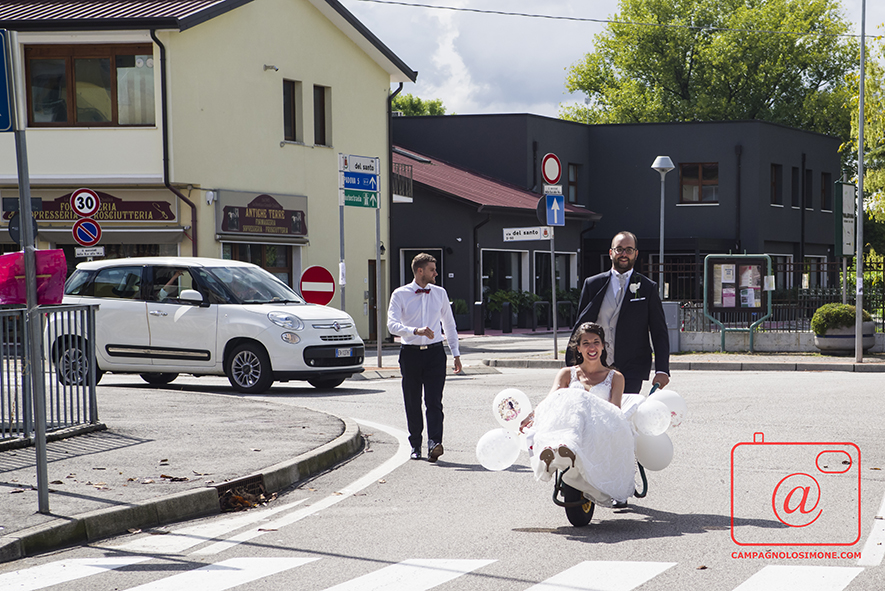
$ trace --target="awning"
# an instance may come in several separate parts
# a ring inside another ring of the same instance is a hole
[[[164,227],[160,228],[139,226],[140,227],[103,227],[100,240],[98,245],[107,244],[175,244],[182,241],[185,231],[183,227]],[[71,229],[55,228],[38,228],[37,238],[56,244],[76,244]],[[0,235],[4,241],[12,242],[7,231],[2,231]]]

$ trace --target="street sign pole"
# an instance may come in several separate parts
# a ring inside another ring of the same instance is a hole
[[[557,335],[558,327],[558,317],[556,290],[555,255],[555,234],[551,234],[550,241],[551,263],[551,310],[553,331],[554,355],[554,360],[558,360],[558,339]]]
[[[34,419],[38,493],[38,512],[49,514],[49,498],[46,440],[45,390],[42,357],[42,328],[41,315],[37,309],[35,237],[33,221],[25,132],[16,125],[11,43],[8,30],[1,30],[0,35],[2,42],[2,72],[5,77],[3,86],[0,90],[5,94],[5,105],[0,105],[0,113],[8,114],[8,121],[0,121],[1,131],[13,131],[16,151],[19,192],[19,206],[26,290],[26,330],[29,344],[24,353],[24,376],[31,386],[32,409]]]

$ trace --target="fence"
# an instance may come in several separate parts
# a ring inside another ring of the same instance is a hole
[[[772,293],[772,315],[757,330],[771,332],[810,332],[810,321],[816,309],[829,302],[842,303],[842,263],[821,261],[802,264],[789,262],[772,262],[776,289]],[[680,302],[683,314],[682,330],[696,332],[718,332],[720,328],[705,317],[703,309],[703,262],[682,262],[663,264],[664,281],[669,287],[667,300]],[[863,306],[872,316],[878,332],[885,332],[885,263],[871,261],[864,264],[864,291]],[[753,316],[748,320],[746,314],[725,314],[719,317],[726,327],[748,327],[754,320]],[[855,305],[855,270],[848,268],[847,304]],[[661,267],[657,264],[645,265],[642,272],[657,281]]]
[[[47,432],[98,422],[96,392],[94,338],[94,306],[81,306],[59,305],[39,307],[43,321],[43,346],[41,358],[35,365],[43,373],[45,398]],[[24,374],[25,354],[29,345],[29,335],[25,327],[26,309],[18,307],[0,310],[0,422],[0,441],[20,439],[31,440],[34,435],[34,421],[31,382]]]

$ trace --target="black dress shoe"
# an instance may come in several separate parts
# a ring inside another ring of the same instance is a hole
[[[613,500],[612,505],[612,507],[616,509],[626,508],[628,507],[628,503],[625,499],[625,501],[621,501]]]
[[[421,460],[422,458],[421,451],[420,453],[420,448],[412,448],[411,454],[410,455],[410,459],[415,460]]]
[[[428,452],[428,461],[432,463],[436,462],[439,457],[444,454],[444,450],[442,444],[437,443],[431,445]]]

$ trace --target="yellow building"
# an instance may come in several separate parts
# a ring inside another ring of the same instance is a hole
[[[373,301],[387,302],[386,266],[382,255],[382,287],[375,300],[376,230],[376,211],[367,207],[339,207],[339,153],[379,158],[382,195],[386,193],[389,165],[388,100],[391,84],[414,81],[417,75],[335,0],[197,0],[186,2],[8,2],[0,6],[0,28],[8,29],[19,129],[26,129],[27,157],[39,248],[63,248],[70,268],[85,257],[71,229],[79,217],[71,202],[72,193],[86,187],[99,197],[101,205],[92,215],[102,233],[94,246],[103,248],[103,256],[172,255],[241,259],[261,265],[297,289],[304,269],[321,265],[339,279],[339,258],[343,240],[347,283],[343,303],[339,285],[330,305],[344,308],[355,318],[362,338],[375,339]],[[14,134],[0,134],[0,194],[5,199],[0,236],[4,251],[19,249],[7,230],[19,194]],[[380,235],[383,242],[388,234],[388,199],[381,198]]]

